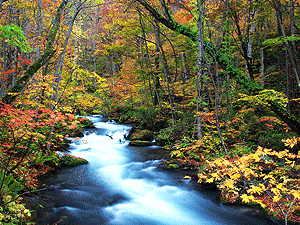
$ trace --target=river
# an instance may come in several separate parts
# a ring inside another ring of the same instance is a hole
[[[64,169],[42,180],[50,189],[34,197],[34,201],[41,205],[36,208],[36,218],[37,224],[74,225],[159,225],[222,225],[226,224],[235,225],[270,225],[278,223],[262,215],[258,210],[242,206],[225,205],[218,202],[216,191],[207,190],[192,182],[185,180],[177,173],[160,170],[158,166],[161,158],[165,151],[156,146],[146,147],[134,147],[128,146],[128,141],[124,140],[124,134],[130,130],[130,126],[117,124],[109,121],[100,115],[88,117],[95,124],[96,128],[86,131],[84,137],[72,142],[69,149],[72,155],[87,159],[90,164]]]

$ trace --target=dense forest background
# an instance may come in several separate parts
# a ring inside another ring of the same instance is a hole
[[[138,0],[134,1],[120,0],[36,0],[32,1],[2,0],[0,4],[0,159],[0,219],[4,224],[21,223],[28,220],[31,214],[22,201],[21,196],[37,189],[37,177],[60,165],[56,150],[65,147],[65,136],[76,135],[76,130],[84,125],[85,120],[74,115],[103,114],[122,123],[136,124],[139,129],[153,132],[158,143],[166,147],[174,159],[165,163],[168,168],[193,168],[199,171],[199,182],[215,183],[221,191],[224,200],[232,202],[256,203],[278,218],[282,218],[285,222],[292,221],[300,222],[299,166],[300,104],[300,4],[298,0],[209,0]]]

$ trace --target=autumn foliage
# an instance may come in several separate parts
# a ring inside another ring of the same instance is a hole
[[[230,202],[234,202],[255,203],[266,209],[269,213],[286,221],[300,222],[299,214],[300,204],[300,172],[299,167],[300,155],[291,153],[288,150],[280,151],[258,147],[256,152],[237,157],[224,156],[211,161],[207,161],[203,171],[198,175],[200,183],[204,182],[209,183],[216,183],[221,192],[223,198]],[[300,140],[299,138],[291,138],[283,141],[287,147],[293,148]]]
[[[299,207],[298,184],[299,158],[300,108],[300,61],[299,2],[292,0],[247,1],[243,0],[230,1],[128,0],[98,0],[94,1],[68,0],[56,1],[42,0],[32,1],[8,0],[0,3],[0,100],[0,186],[0,202],[6,206],[0,209],[0,222],[4,211],[12,216],[6,220],[11,222],[13,213],[20,213],[20,220],[30,215],[18,201],[14,206],[14,193],[31,190],[37,186],[36,178],[53,168],[58,159],[54,151],[64,143],[64,139],[78,125],[74,114],[102,113],[117,121],[137,124],[140,128],[154,131],[157,141],[171,150],[170,154],[179,164],[171,163],[172,167],[191,167],[195,170],[206,169],[199,175],[202,182],[213,182],[218,185],[224,198],[231,202],[257,203],[264,208],[270,209],[274,215],[285,220],[299,221]]]
[[[18,223],[30,216],[30,212],[20,202],[19,193],[35,190],[38,186],[38,177],[53,170],[59,164],[59,158],[55,151],[64,142],[64,138],[73,130],[78,127],[75,115],[69,114],[56,113],[48,109],[43,108],[39,108],[35,110],[21,110],[0,102],[0,194],[0,200],[1,204],[0,211],[0,221],[5,224],[9,224],[14,222]]]

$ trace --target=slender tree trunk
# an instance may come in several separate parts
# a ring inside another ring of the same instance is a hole
[[[54,101],[57,105],[58,101],[58,99],[61,79],[62,69],[64,62],[66,51],[66,49],[68,45],[69,38],[70,38],[74,23],[79,12],[80,12],[85,1],[83,2],[79,2],[74,13],[72,20],[71,20],[69,25],[69,29],[66,35],[66,38],[64,43],[62,52],[61,53],[58,58],[57,65],[55,71],[56,87]],[[52,110],[56,109],[54,108],[56,107],[52,105]]]
[[[57,64],[55,71],[55,78],[57,83],[55,92],[54,101],[56,105],[51,105],[51,109],[55,111],[56,106],[58,103],[59,97],[59,92],[61,79],[62,69],[66,52],[66,50],[68,43],[73,27],[75,20],[83,5],[85,1],[83,2],[79,2],[73,17],[69,25],[69,29],[67,33],[66,38],[64,43],[62,52],[60,54],[58,59]],[[50,151],[50,147],[52,140],[52,134],[54,127],[55,126],[52,126],[48,141],[47,148],[48,151]]]
[[[218,133],[219,138],[221,142],[222,147],[226,155],[228,154],[227,149],[224,142],[220,129],[219,118],[219,103],[218,105],[219,99],[219,92],[215,81],[214,78],[211,73],[208,67],[208,73],[212,81],[215,94],[215,99],[214,103],[215,111],[216,128]],[[216,73],[218,72],[216,69]],[[208,66],[208,61],[207,64]],[[216,76],[217,78],[217,73]]]
[[[150,57],[149,50],[146,39],[145,27],[143,22],[142,19],[140,12],[139,13],[139,19],[142,29],[143,41],[146,51],[146,58],[147,63],[146,64],[149,71],[150,69],[150,76],[152,80],[154,88],[154,92],[153,101],[154,106],[159,105],[160,108],[162,108],[159,95],[159,90],[160,86],[159,82],[159,78],[157,76],[158,80],[155,79],[154,74],[151,63]],[[151,87],[150,78],[149,80],[149,84],[150,94],[151,92]],[[159,64],[156,69],[158,70],[159,66]],[[151,95],[152,97],[152,94]]]
[[[252,57],[252,52],[253,38],[252,34],[256,33],[255,32],[256,27],[257,23],[256,21],[256,17],[259,12],[259,10],[256,10],[254,13],[253,18],[250,18],[254,21],[252,23],[251,21],[250,30],[249,39],[247,49],[247,55],[249,59]]]
[[[97,64],[96,55],[94,54],[93,57],[93,70],[96,75],[97,72]],[[96,47],[96,41],[94,37],[92,40],[92,53],[94,53],[95,53]],[[94,28],[95,30],[94,31],[96,35],[97,31],[99,24],[99,19],[97,18],[93,18],[96,20],[95,28]],[[94,90],[97,90],[97,81],[96,77],[93,78]]]
[[[265,60],[264,50],[260,39],[258,37],[258,46],[260,50],[260,65],[261,63],[260,68],[260,83],[261,87],[264,87],[264,81],[265,67],[264,63],[265,65],[264,58]],[[262,25],[264,32],[263,41],[262,41],[263,43],[266,39],[266,26],[264,21]]]
[[[290,67],[289,63],[287,50],[285,49],[284,53],[285,57],[286,74],[286,94],[288,97],[288,101],[287,108],[290,112],[291,108],[291,101],[290,103],[291,96],[290,81],[291,83],[290,74]]]
[[[197,124],[197,135],[199,141],[203,138],[202,125],[202,117],[201,113],[203,110],[202,101],[202,76],[203,72],[202,68],[203,56],[204,52],[203,33],[203,25],[204,9],[203,4],[204,6],[204,0],[197,0],[198,12],[199,16],[197,24],[198,28],[198,39],[197,44],[198,42],[197,61],[197,106],[196,110],[198,114],[197,114],[196,118]]]
[[[300,79],[299,75],[298,68],[295,58],[295,54],[293,54],[290,43],[285,40],[285,41],[284,42],[288,52],[289,59],[292,65],[292,66],[295,76],[297,83],[297,87],[300,92]],[[280,32],[281,36],[285,39],[286,37],[285,31],[283,25],[282,17],[281,15],[282,7],[280,2],[276,1],[276,5],[275,9],[278,26],[280,27]]]
[[[167,62],[162,46],[160,38],[160,33],[159,26],[157,23],[156,26],[154,28],[156,44],[157,48],[159,52],[160,60],[162,64],[165,77],[166,82],[167,84],[167,88],[169,101],[171,108],[172,123],[174,126],[175,122],[175,116],[173,100],[172,100],[170,88],[169,79],[169,69],[167,63]]]
[[[185,59],[185,55],[184,53],[180,53],[180,56],[182,64],[182,84],[183,88],[182,86],[183,96],[183,101],[185,101],[185,84],[187,80],[188,74],[188,70],[186,66]]]
[[[229,90],[230,90],[229,86],[230,80],[229,75],[230,74],[226,73],[226,114],[225,118],[226,116],[225,120],[226,118],[225,124],[225,128],[226,132],[228,131],[228,127],[230,112],[230,101]]]

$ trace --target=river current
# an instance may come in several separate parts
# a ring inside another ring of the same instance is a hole
[[[73,140],[69,149],[72,155],[87,159],[89,164],[71,168],[65,169],[42,180],[50,189],[39,194],[35,199],[39,205],[36,210],[37,218],[37,224],[74,225],[176,225],[265,225],[279,224],[264,216],[257,210],[242,206],[230,206],[219,203],[216,192],[200,188],[196,183],[185,180],[179,174],[161,170],[158,166],[161,158],[165,151],[156,146],[146,147],[130,147],[123,136],[132,128],[126,125],[122,125],[109,121],[100,115],[88,117],[94,124],[96,129],[87,130],[84,137],[78,140]]]

